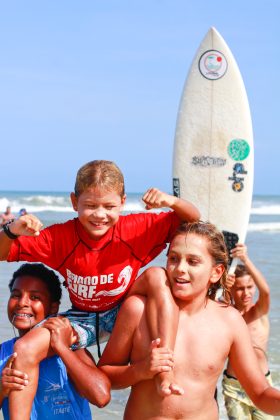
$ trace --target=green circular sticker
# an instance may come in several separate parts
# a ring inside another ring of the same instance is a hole
[[[233,139],[230,143],[228,147],[228,153],[231,158],[236,161],[241,161],[247,158],[250,152],[250,147],[246,140],[242,139]]]

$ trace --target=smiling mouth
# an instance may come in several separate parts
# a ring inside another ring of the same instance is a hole
[[[107,224],[107,222],[91,222],[91,224],[95,227],[106,226]]]
[[[188,280],[177,278],[176,277],[175,282],[178,284],[187,284],[191,282]]]
[[[15,313],[14,315],[14,319],[15,317],[18,318],[24,318],[29,319],[34,316],[32,314],[20,313]]]

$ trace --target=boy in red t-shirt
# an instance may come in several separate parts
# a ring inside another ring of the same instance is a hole
[[[184,200],[162,192],[154,188],[147,191],[143,197],[147,209],[167,207],[174,211],[169,212],[132,214],[124,216],[120,215],[125,202],[124,180],[121,171],[113,162],[101,160],[87,163],[77,173],[75,192],[71,193],[71,199],[74,210],[78,212],[79,217],[62,224],[56,224],[41,230],[42,224],[35,216],[28,214],[6,225],[0,233],[0,260],[41,262],[58,271],[64,277],[73,308],[62,315],[69,318],[77,338],[76,348],[85,347],[95,344],[100,335],[111,333],[121,301],[129,292],[148,296],[149,322],[153,338],[160,337],[162,346],[173,348],[177,328],[178,310],[171,295],[169,287],[161,271],[154,268],[147,269],[134,283],[139,270],[157,256],[171,239],[181,220],[192,222],[198,220],[200,215],[195,206]],[[29,386],[19,393],[12,392],[10,398],[11,413],[16,413],[15,406],[21,406],[20,420],[27,419],[37,385],[37,370],[39,362],[48,355],[50,332],[44,328],[36,328],[16,343],[18,356],[14,367],[27,373],[30,381]],[[163,373],[157,376],[158,391],[162,396],[181,392],[180,387],[172,383],[172,374]]]

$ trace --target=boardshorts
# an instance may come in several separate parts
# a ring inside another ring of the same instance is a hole
[[[272,416],[263,412],[256,407],[247,395],[245,391],[237,379],[230,375],[228,375],[226,371],[224,371],[222,383],[223,394],[224,396],[225,405],[229,419],[244,420],[273,420],[275,416]],[[272,385],[272,379],[269,370],[266,377],[270,385]]]
[[[64,312],[59,312],[58,314],[47,317],[47,319],[56,316],[60,316],[68,318],[73,328],[78,336],[77,342],[70,347],[75,350],[88,347],[97,344],[99,348],[99,343],[107,341],[113,329],[121,304],[107,311],[101,312],[87,312],[76,309],[71,309]],[[43,326],[44,320],[37,324],[36,327]]]

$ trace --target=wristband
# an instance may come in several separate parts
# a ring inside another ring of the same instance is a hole
[[[2,226],[3,230],[3,231],[6,235],[8,238],[13,240],[18,238],[19,235],[16,235],[11,232],[9,228],[9,225],[15,220],[13,219],[11,220]]]

